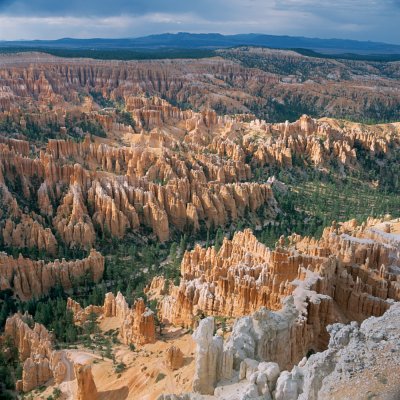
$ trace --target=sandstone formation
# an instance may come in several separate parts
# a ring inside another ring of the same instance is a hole
[[[260,363],[253,359],[246,359],[241,363],[239,374],[237,378],[239,382],[236,388],[236,393],[240,393],[237,398],[257,398],[262,395],[264,399],[285,400],[309,400],[353,398],[362,400],[372,393],[379,393],[384,398],[396,398],[398,391],[397,372],[400,367],[400,360],[397,354],[396,341],[399,335],[398,315],[400,311],[399,303],[395,303],[382,317],[372,317],[364,321],[360,327],[355,321],[347,325],[335,324],[328,327],[330,338],[328,349],[324,352],[311,355],[309,359],[304,359],[290,371],[280,372],[276,364],[270,363]],[[224,388],[223,384],[215,390],[215,399],[223,399]],[[374,378],[370,378],[372,370],[376,371]],[[262,388],[269,388],[264,393]]]
[[[57,259],[53,262],[46,263],[43,261],[33,261],[20,255],[17,259],[6,255],[5,253],[0,253],[0,290],[11,289],[20,299],[25,300],[33,297],[37,297],[48,293],[49,289],[59,284],[65,289],[71,289],[73,282],[88,273],[94,282],[98,282],[102,277],[104,269],[104,257],[95,250],[91,250],[89,255],[86,259],[72,261],[60,260]]]
[[[273,251],[259,243],[249,230],[236,233],[232,240],[225,239],[218,253],[214,248],[204,249],[197,245],[193,251],[185,253],[181,266],[181,281],[179,286],[169,285],[169,293],[165,296],[161,296],[160,313],[164,321],[179,325],[193,326],[198,315],[220,315],[236,317],[251,314],[263,306],[271,310],[280,310],[282,299],[291,294],[301,294],[307,300],[307,291],[314,291],[329,298],[320,300],[317,306],[310,305],[309,312],[316,315],[320,313],[334,319],[337,306],[348,319],[362,320],[371,315],[381,316],[390,304],[390,299],[399,300],[398,261],[397,255],[399,242],[396,235],[385,232],[386,226],[397,222],[382,222],[375,220],[369,220],[360,226],[353,221],[325,229],[321,239],[317,240],[295,236],[289,238],[290,246],[279,246]],[[156,278],[150,287],[150,291],[157,293],[156,287],[165,286],[164,280]],[[323,327],[329,321],[320,316]]]
[[[16,134],[0,133],[0,196],[3,206],[0,212],[0,239],[5,251],[20,249],[43,252],[52,257],[66,253],[63,249],[91,249],[99,237],[123,238],[131,232],[148,235],[149,228],[160,241],[168,240],[177,233],[191,233],[228,225],[233,228],[245,218],[257,227],[274,219],[280,210],[271,187],[277,186],[274,180],[263,183],[255,182],[262,168],[299,168],[336,169],[343,175],[350,169],[364,171],[366,154],[374,162],[384,159],[389,170],[399,143],[399,124],[368,126],[326,119],[316,120],[304,116],[294,123],[268,123],[250,114],[220,116],[206,106],[199,112],[182,110],[157,95],[183,102],[187,99],[180,82],[190,78],[162,63],[158,66],[132,63],[93,63],[83,66],[78,61],[56,62],[54,58],[42,57],[43,65],[35,61],[30,68],[17,55],[0,74],[6,84],[0,91],[6,93],[0,105],[0,120],[21,133]],[[197,312],[237,316],[253,313],[261,306],[278,309],[282,298],[293,290],[290,283],[295,277],[299,265],[309,263],[310,255],[291,256],[289,251],[276,251],[265,257],[291,263],[291,270],[284,273],[268,272],[259,295],[254,283],[258,277],[240,278],[243,268],[236,266],[237,272],[223,267],[221,278],[206,276],[206,282],[194,286],[188,282],[200,279],[202,274],[184,270],[183,286],[176,295],[182,303],[182,313],[174,316],[174,304],[163,303],[165,319],[192,326]],[[0,288],[12,288],[23,299],[46,293],[59,279],[58,269],[67,268],[71,273],[61,275],[62,286],[70,288],[69,275],[80,275],[75,268],[90,270],[94,276],[101,276],[101,262],[96,260],[96,267],[81,260],[78,265],[63,261],[45,264],[21,258],[15,260],[3,259]],[[385,310],[384,298],[385,286],[371,294],[357,268],[346,266],[334,295],[353,309],[356,320],[371,314],[371,306],[377,315]],[[77,95],[91,88],[111,100],[124,99],[125,111],[134,122],[125,126],[115,108],[100,109],[88,92],[83,99]],[[78,129],[82,140],[70,139],[66,126],[72,118],[96,121],[106,133],[108,138],[100,138]],[[233,77],[240,73],[242,67],[232,62],[221,65],[215,60],[199,64],[209,72]],[[21,140],[31,124],[45,129],[51,125],[55,137],[46,142]],[[266,83],[270,81],[252,70],[246,72],[246,78]],[[388,297],[396,298],[396,285],[388,282]],[[143,96],[143,81],[152,88],[152,97]],[[216,301],[211,303],[205,293],[215,291]],[[198,249],[193,257],[215,257],[211,252],[206,256]],[[165,79],[164,84],[153,85],[155,77]],[[254,274],[266,275],[260,265]],[[184,68],[200,68],[194,61]],[[20,112],[25,106],[29,116]],[[228,244],[224,244],[224,251],[229,252]],[[356,290],[348,288],[354,283]],[[375,299],[371,304],[370,293]]]
[[[22,364],[22,381],[17,381],[17,388],[25,392],[27,392],[37,387],[46,383],[50,378],[54,378],[55,382],[59,383],[63,381],[66,371],[66,367],[62,360],[61,353],[52,349],[52,336],[43,325],[34,322],[33,329],[28,324],[33,324],[33,319],[28,315],[15,314],[7,319],[5,327],[4,335],[9,337],[18,350],[20,360]]]
[[[38,53],[32,54],[2,55],[0,62],[2,86],[0,93],[0,108],[19,121],[23,118],[19,106],[23,105],[35,111],[31,113],[44,122],[60,121],[61,126],[65,116],[59,106],[65,102],[78,103],[87,111],[98,109],[98,105],[92,100],[83,99],[79,96],[90,91],[100,93],[110,99],[124,99],[128,109],[136,110],[138,102],[128,98],[144,93],[170,99],[179,104],[186,104],[196,110],[208,105],[224,110],[228,113],[247,112],[252,108],[260,112],[266,109],[268,115],[276,118],[277,104],[289,107],[296,103],[301,109],[312,109],[316,114],[343,117],[349,114],[354,118],[367,115],[376,120],[380,116],[393,114],[399,101],[396,90],[399,67],[397,63],[385,63],[349,60],[331,60],[324,58],[308,57],[292,51],[246,47],[219,50],[217,58],[197,60],[119,61],[64,59]],[[139,128],[156,126],[165,115],[150,111],[134,114]],[[376,108],[375,113],[371,108],[372,104]],[[255,58],[257,64],[251,64]],[[379,91],[373,89],[379,85]],[[213,122],[212,116],[208,121]]]
[[[95,233],[93,225],[83,200],[80,186],[75,183],[70,186],[70,189],[63,199],[63,203],[58,208],[55,218],[53,219],[53,223],[64,242],[71,247],[82,247],[88,249],[92,247],[95,241]]]
[[[98,306],[90,305],[83,309],[80,304],[69,297],[67,300],[67,309],[71,311],[73,314],[74,319],[74,323],[78,325],[83,325],[89,318],[91,314],[100,315],[103,313],[103,308],[102,306]]]
[[[271,362],[261,362],[252,358],[245,358],[240,362],[240,367],[232,372],[232,378],[228,380],[220,380],[216,387],[208,387],[212,394],[189,393],[181,395],[163,395],[157,400],[203,400],[207,399],[224,400],[246,400],[255,399],[278,400],[337,400],[347,398],[362,400],[374,394],[384,399],[394,399],[398,397],[399,390],[398,381],[398,372],[400,368],[400,360],[398,348],[400,303],[395,303],[380,317],[372,317],[366,320],[359,326],[357,322],[346,324],[335,324],[328,326],[330,337],[328,350],[305,357],[289,371],[281,371],[277,363]],[[241,351],[254,344],[243,336],[241,345],[235,349]],[[201,321],[196,334],[203,329],[202,324],[208,324],[211,317]],[[204,351],[197,354],[204,362],[208,359]],[[259,329],[268,336],[268,325],[265,329]],[[202,370],[196,364],[196,374]],[[268,346],[268,340],[259,342]]]
[[[39,250],[44,250],[51,255],[55,255],[57,250],[57,242],[53,234],[49,228],[45,228],[37,221],[26,215],[23,215],[21,221],[18,223],[13,222],[12,219],[7,219],[2,230],[2,235],[4,244],[9,247],[26,248],[36,248]]]
[[[87,138],[79,143],[67,140],[50,140],[44,153],[34,160],[16,152],[13,148],[3,145],[3,152],[7,153],[2,168],[7,179],[4,187],[13,186],[23,175],[22,190],[27,197],[38,204],[44,216],[49,219],[66,246],[90,248],[95,240],[95,227],[104,234],[122,238],[130,230],[136,230],[142,225],[150,227],[161,241],[169,240],[170,229],[198,231],[202,222],[209,226],[222,226],[243,216],[249,212],[253,214],[258,210],[264,210],[265,217],[273,217],[278,210],[270,185],[246,182],[252,177],[250,166],[245,163],[243,151],[230,140],[226,143],[217,145],[231,150],[230,158],[215,154],[212,134],[207,134],[201,147],[193,141],[200,129],[207,130],[207,125],[193,129],[186,143],[182,143],[180,136],[184,134],[186,122],[174,119],[182,116],[178,112],[170,114],[172,119],[164,121],[168,127],[180,122],[179,133],[159,133],[153,132],[149,135],[135,135],[135,146],[131,147],[94,142]],[[215,136],[226,129],[224,120],[218,126],[215,115]],[[203,121],[204,115],[190,112],[193,119]],[[39,181],[40,187],[36,190],[32,180]],[[59,203],[57,211],[52,203]],[[177,147],[184,157],[176,152]],[[170,108],[167,103],[161,107]],[[65,191],[66,184],[70,189]]]
[[[194,382],[194,391],[206,394],[213,393],[217,379],[217,367],[225,364],[222,348],[231,353],[234,370],[239,370],[247,358],[261,362],[275,362],[282,369],[287,369],[299,362],[306,354],[322,350],[328,345],[329,337],[326,328],[329,324],[354,320],[362,321],[370,316],[381,316],[394,301],[398,301],[399,237],[395,232],[399,224],[398,220],[387,221],[371,219],[359,226],[354,220],[339,225],[335,223],[324,231],[321,239],[302,238],[296,235],[280,240],[275,250],[271,250],[259,243],[249,230],[236,233],[232,241],[225,239],[218,253],[214,248],[204,249],[198,246],[192,251],[185,253],[181,266],[182,279],[179,286],[170,286],[167,293],[160,288],[165,288],[165,282],[159,278],[155,279],[147,292],[159,298],[159,312],[164,321],[179,325],[194,326],[199,317],[210,315],[238,316],[227,342],[223,345],[222,338],[212,339],[213,320],[209,318],[201,320],[194,336],[198,342],[196,372]]]
[[[93,377],[90,365],[86,364],[82,365],[83,364],[74,364],[74,370],[77,381],[77,387],[76,400],[96,400],[99,398],[96,386]]]
[[[168,367],[172,370],[176,370],[183,366],[184,360],[184,356],[182,352],[178,347],[172,346],[166,351],[165,358],[165,362]]]
[[[148,226],[161,241],[169,240],[172,231],[197,231],[203,227],[220,226],[232,223],[250,213],[255,218],[261,214],[260,223],[275,216],[278,209],[269,185],[252,182],[254,171],[265,166],[284,168],[299,167],[336,168],[344,175],[347,169],[364,169],[365,153],[376,163],[382,156],[389,162],[393,161],[393,149],[399,146],[399,124],[368,126],[326,119],[314,120],[306,116],[293,123],[268,123],[251,115],[218,116],[215,111],[205,108],[200,112],[181,109],[156,96],[146,97],[134,87],[130,89],[122,84],[129,76],[137,83],[137,71],[127,64],[117,63],[114,68],[103,63],[101,68],[90,67],[80,84],[85,87],[94,83],[88,76],[98,76],[98,84],[112,86],[98,88],[100,93],[107,93],[111,99],[124,98],[126,111],[135,122],[134,127],[121,124],[115,109],[99,110],[87,96],[82,104],[75,94],[63,98],[59,91],[69,89],[74,93],[77,87],[68,80],[64,82],[64,67],[73,75],[83,66],[58,64],[46,70],[55,59],[48,59],[37,76],[31,76],[30,70],[24,74],[23,62],[17,69],[24,79],[32,82],[15,95],[14,101],[21,102],[32,96],[28,109],[33,109],[29,116],[39,125],[54,123],[64,126],[67,116],[84,116],[98,122],[110,136],[105,140],[86,135],[83,141],[73,141],[60,134],[57,139],[51,139],[41,149],[19,139],[4,137],[0,140],[1,166],[5,188],[20,189],[26,198],[36,204],[45,220],[29,215],[38,225],[27,238],[19,238],[21,229],[7,221],[6,233],[8,246],[34,246],[53,253],[56,246],[48,228],[53,226],[66,246],[90,248],[96,240],[96,231],[104,235],[122,238],[131,230],[136,231]],[[51,111],[36,113],[37,92],[33,88],[56,101]],[[22,116],[11,107],[0,116],[14,123],[20,123]],[[229,65],[221,68],[227,72],[236,67]],[[215,63],[206,64],[206,68],[216,69]],[[170,89],[183,87],[175,84],[176,77]],[[119,79],[109,77],[112,70]]]
[[[129,312],[122,324],[120,332],[122,342],[126,344],[137,344],[142,345],[155,342],[155,320],[153,311],[152,311],[146,307],[142,298],[136,300],[132,308]]]
[[[124,297],[119,291],[116,297],[111,292],[106,294],[103,306],[96,306],[90,305],[84,309],[77,302],[70,298],[68,299],[67,308],[73,312],[74,316],[74,322],[78,324],[84,324],[92,312],[101,318],[117,317],[120,323],[120,327],[119,332],[121,341],[125,344],[129,344],[142,345],[155,342],[155,319],[153,311],[146,307],[143,299],[140,298],[135,301],[132,308],[130,308]],[[179,353],[174,361],[174,363],[179,364]]]
[[[135,301],[132,308],[130,308],[122,294],[119,291],[115,298],[111,293],[106,294],[105,302],[103,307],[105,317],[117,317],[121,320],[120,336],[123,343],[128,344],[134,344],[141,345],[155,342],[155,324],[154,313],[146,307],[144,301],[140,298]]]

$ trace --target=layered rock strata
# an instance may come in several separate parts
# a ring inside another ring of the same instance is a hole
[[[74,368],[75,376],[77,380],[77,387],[76,400],[96,400],[99,398],[96,386],[92,375],[91,366],[88,364],[74,364]]]
[[[94,282],[98,282],[102,277],[104,269],[104,258],[100,253],[95,250],[91,250],[89,256],[83,260],[67,261],[64,259],[46,263],[43,261],[36,261],[20,256],[16,259],[3,253],[0,253],[0,290],[11,289],[20,299],[25,300],[47,294],[49,290],[59,284],[65,289],[70,289],[73,285],[74,281],[87,274],[91,277]]]
[[[18,350],[20,360],[22,364],[22,380],[17,381],[17,389],[26,392],[46,383],[50,378],[54,378],[56,383],[62,382],[66,373],[66,366],[63,362],[61,353],[53,349],[52,341],[52,336],[43,325],[34,322],[33,329],[28,324],[33,324],[33,319],[27,315],[15,314],[7,319],[5,327],[4,335],[9,337]]]
[[[214,320],[209,317],[201,320],[194,336],[198,344],[194,385],[194,391],[204,394],[213,394],[221,366],[226,365],[225,351],[231,355],[230,373],[223,378],[234,378],[236,370],[243,377],[248,364],[251,396],[272,395],[271,388],[263,387],[266,377],[260,373],[260,380],[254,375],[260,362],[273,362],[282,370],[291,368],[307,354],[322,350],[328,345],[329,337],[326,327],[335,322],[345,322],[352,319],[363,320],[371,315],[380,316],[398,299],[399,254],[400,242],[398,232],[400,221],[369,220],[359,226],[354,220],[327,228],[319,240],[294,235],[287,239],[281,238],[275,250],[270,250],[258,242],[249,230],[237,233],[231,241],[226,239],[218,253],[214,248],[204,249],[197,247],[183,257],[181,268],[182,279],[179,286],[170,286],[166,294],[164,280],[157,277],[147,291],[160,299],[159,311],[165,322],[194,326],[199,318],[209,315],[239,316],[253,313],[253,316],[242,316],[235,321],[229,338],[224,345],[222,338],[212,338]],[[289,382],[279,386],[279,390],[291,392],[295,385]]]
[[[119,332],[121,341],[125,344],[129,344],[142,345],[155,342],[155,317],[153,312],[145,304],[142,298],[137,299],[131,309],[124,297],[119,291],[116,297],[111,292],[106,294],[103,306],[96,306],[90,305],[84,309],[77,302],[70,298],[68,299],[67,308],[73,312],[74,316],[74,322],[78,324],[84,324],[92,313],[96,314],[98,317],[105,318],[116,317],[120,323],[120,327]]]

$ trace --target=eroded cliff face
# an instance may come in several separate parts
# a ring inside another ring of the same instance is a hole
[[[396,222],[384,222],[371,219],[359,227],[354,220],[325,229],[321,239],[302,238],[295,235],[286,240],[282,238],[274,251],[259,243],[250,230],[236,233],[232,240],[225,239],[218,253],[214,248],[205,249],[199,246],[184,255],[181,266],[181,281],[179,286],[170,285],[167,295],[161,296],[165,281],[161,278],[155,279],[148,290],[162,298],[160,305],[160,314],[166,321],[179,325],[193,326],[197,317],[201,315],[220,315],[236,317],[253,313],[261,307],[265,307],[271,310],[280,310],[283,297],[299,292],[304,294],[304,290],[314,291],[322,295],[329,296],[346,316],[350,319],[362,320],[371,315],[380,316],[388,307],[391,299],[399,301],[399,284],[396,273],[398,265],[398,240],[395,235],[385,231]],[[334,313],[332,304],[321,301],[319,307],[323,309],[322,313],[329,315]],[[310,305],[310,312],[314,311]]]
[[[142,298],[137,299],[131,309],[124,297],[119,291],[116,297],[110,292],[106,294],[103,306],[96,306],[90,305],[84,309],[77,302],[70,298],[68,299],[67,308],[73,312],[74,316],[74,322],[81,325],[84,324],[92,313],[96,314],[100,318],[105,318],[116,317],[119,322],[119,337],[124,344],[142,345],[156,342],[155,321],[155,317],[153,312],[145,304]]]
[[[250,115],[218,116],[215,111],[205,108],[200,112],[182,110],[155,96],[148,98],[123,83],[132,73],[138,79],[138,70],[130,70],[128,64],[117,64],[120,69],[114,70],[104,64],[91,67],[82,75],[82,66],[53,65],[53,59],[48,59],[42,67],[45,72],[21,74],[27,83],[16,97],[15,102],[22,102],[22,96],[33,97],[27,109],[36,110],[38,90],[45,98],[70,86],[107,83],[109,89],[101,88],[100,92],[112,99],[123,98],[126,110],[132,120],[134,127],[120,123],[118,112],[112,108],[101,110],[88,95],[80,103],[75,95],[55,97],[52,111],[61,130],[57,135],[60,139],[51,139],[40,149],[22,140],[5,137],[0,139],[2,181],[2,194],[8,205],[0,227],[6,245],[12,247],[35,247],[55,254],[57,245],[52,229],[60,236],[60,240],[70,248],[79,247],[90,248],[96,240],[96,231],[102,235],[122,238],[128,233],[148,226],[161,241],[168,240],[175,231],[198,231],[200,227],[222,226],[236,221],[249,213],[255,219],[273,219],[278,209],[269,184],[255,183],[253,173],[256,169],[264,166],[284,168],[312,166],[322,169],[337,169],[343,174],[348,170],[364,169],[365,154],[373,160],[384,158],[388,164],[394,160],[394,149],[399,146],[399,124],[368,126],[326,119],[316,120],[304,116],[294,123],[269,124]],[[82,114],[98,122],[107,134],[107,138],[86,138],[80,142],[67,139],[63,130],[67,111],[74,116]],[[49,123],[42,113],[31,112],[29,117],[39,125]],[[11,107],[2,117],[20,120]],[[27,210],[20,205],[22,196],[34,206]],[[45,74],[56,75],[62,71],[62,77],[43,78]],[[22,62],[18,67],[22,72],[24,67]],[[23,223],[15,222],[23,217]]]
[[[199,327],[194,336],[199,345],[197,353],[198,360],[193,390],[205,394],[213,393],[216,382],[223,378],[232,378],[234,370],[242,370],[247,359],[259,362],[275,362],[281,370],[290,368],[301,360],[308,353],[325,349],[330,339],[326,327],[334,322],[362,321],[371,316],[382,316],[394,301],[399,301],[399,220],[388,221],[370,219],[359,226],[354,220],[326,228],[320,240],[293,235],[286,239],[282,237],[274,251],[259,243],[249,230],[236,233],[231,241],[226,239],[218,252],[213,248],[204,249],[198,246],[184,255],[181,266],[181,282],[179,286],[170,285],[166,292],[165,280],[159,277],[155,279],[148,289],[148,294],[159,299],[159,314],[164,321],[179,325],[194,326],[205,316],[238,316],[228,340],[224,345],[221,337],[212,338],[214,321],[210,318],[201,320]]]
[[[94,381],[90,364],[74,364],[74,368],[75,376],[77,380],[77,387],[76,400],[96,400],[99,398],[95,382]]]
[[[100,93],[110,99],[120,99],[145,93],[170,99],[179,104],[187,104],[194,108],[202,108],[207,104],[230,113],[255,111],[260,113],[265,109],[267,117],[282,117],[282,105],[289,107],[295,104],[302,109],[311,109],[320,115],[343,117],[349,114],[354,118],[361,116],[377,119],[383,115],[393,115],[399,100],[396,90],[400,64],[359,61],[331,60],[304,56],[295,52],[245,47],[220,50],[218,58],[195,60],[132,61],[128,62],[72,59],[64,59],[37,53],[33,54],[3,55],[0,60],[1,73],[0,109],[20,114],[19,105],[34,107],[35,113],[44,121],[53,121],[63,117],[56,105],[64,102],[79,103],[81,94],[91,92]],[[142,127],[159,123],[159,115],[151,111],[139,115]],[[81,101],[87,111],[97,107],[90,101]],[[134,101],[126,101],[129,106],[137,107]],[[377,84],[380,91],[374,90]]]
[[[102,277],[104,269],[104,258],[98,251],[92,250],[86,259],[72,261],[60,260],[56,259],[54,262],[34,261],[21,255],[17,258],[13,258],[5,253],[0,253],[0,290],[11,289],[21,300],[25,300],[47,294],[49,290],[59,284],[66,290],[72,288],[74,281],[87,274],[97,283]]]
[[[6,320],[4,335],[10,338],[12,342],[18,350],[20,360],[22,364],[22,380],[17,381],[17,390],[27,392],[37,387],[46,383],[50,378],[54,378],[56,383],[62,382],[66,373],[66,366],[62,359],[61,353],[53,349],[53,339],[51,335],[43,325],[33,322],[33,318],[28,315],[15,314]]]

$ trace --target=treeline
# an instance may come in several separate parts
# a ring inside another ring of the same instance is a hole
[[[188,59],[198,59],[216,56],[214,50],[202,49],[179,49],[175,48],[155,49],[140,49],[136,50],[124,49],[59,49],[44,47],[11,47],[9,48],[0,48],[0,53],[8,54],[26,52],[41,52],[59,57],[72,58],[87,58],[107,60],[144,60],[167,59],[177,59],[181,58]]]

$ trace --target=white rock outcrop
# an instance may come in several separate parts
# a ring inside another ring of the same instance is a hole
[[[232,352],[224,347],[223,338],[214,334],[214,317],[209,317],[202,320],[193,335],[193,338],[197,344],[196,353],[195,373],[193,381],[193,391],[203,394],[213,394],[216,382],[223,378],[230,378],[232,373],[233,359]]]
[[[400,303],[394,303],[382,317],[372,317],[364,321],[360,326],[355,322],[348,324],[334,324],[329,326],[330,340],[327,350],[304,358],[289,371],[279,371],[278,363],[262,362],[249,358],[244,358],[240,363],[239,371],[233,371],[231,379],[218,381],[218,355],[222,349],[219,339],[212,336],[214,326],[212,317],[202,320],[195,335],[196,340],[203,350],[196,366],[196,375],[201,389],[208,389],[214,396],[205,396],[204,392],[181,395],[164,395],[159,399],[166,400],[291,400],[325,400],[340,399],[363,400],[370,398],[392,400],[400,398],[400,386],[398,378],[400,373]],[[248,334],[240,342],[244,349],[254,349]],[[214,391],[213,381],[216,386]],[[212,376],[212,380],[207,380]]]

